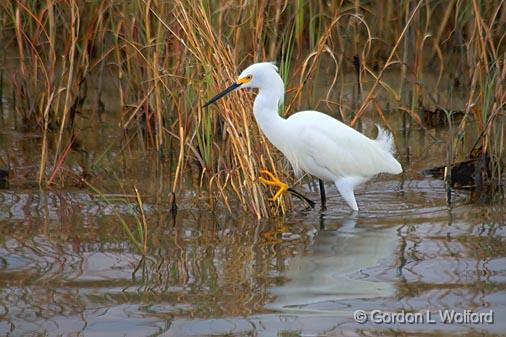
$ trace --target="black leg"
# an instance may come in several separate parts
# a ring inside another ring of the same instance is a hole
[[[291,188],[288,188],[287,192],[288,191],[293,194],[293,195],[301,200],[305,201],[311,208],[314,208],[315,204],[315,202],[311,200],[295,190]]]
[[[324,183],[320,178],[319,180],[319,184],[321,199],[321,208],[322,210],[326,210],[326,197]]]

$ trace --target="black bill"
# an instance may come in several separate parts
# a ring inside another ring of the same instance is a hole
[[[203,106],[203,108],[205,108],[211,104],[215,102],[224,96],[238,88],[241,84],[241,83],[236,82],[212,98],[206,103]]]

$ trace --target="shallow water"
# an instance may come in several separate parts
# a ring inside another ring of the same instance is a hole
[[[285,217],[258,222],[247,215],[208,206],[204,192],[197,190],[190,172],[185,181],[186,188],[178,194],[179,213],[175,219],[171,217],[165,196],[170,187],[170,158],[165,162],[152,160],[155,155],[118,146],[104,152],[103,144],[120,137],[106,115],[99,129],[91,127],[81,131],[83,146],[88,151],[84,159],[74,153],[72,171],[79,175],[89,161],[94,173],[93,178],[110,202],[75,183],[67,182],[64,189],[40,190],[35,183],[41,135],[21,133],[5,122],[0,131],[1,157],[11,167],[10,186],[0,192],[0,335],[15,336],[208,336],[345,336],[394,335],[424,332],[432,336],[473,335],[486,331],[492,336],[506,333],[506,206],[500,196],[493,198],[465,191],[453,191],[449,204],[444,181],[420,175],[421,169],[445,163],[445,130],[422,130],[413,126],[409,132],[401,132],[403,127],[398,114],[388,116],[397,136],[396,142],[405,173],[398,176],[381,176],[360,187],[356,193],[361,212],[353,215],[332,186],[327,185],[328,211],[310,210],[296,200],[293,212]],[[132,225],[137,209],[131,195],[134,184],[142,190],[149,227],[147,255],[143,256],[128,237],[115,212]],[[494,323],[475,324],[440,323],[439,310],[493,312]],[[373,309],[389,313],[409,312],[422,314],[425,321],[415,324],[370,322]],[[317,201],[319,195],[314,183],[306,180],[296,188]],[[355,310],[365,310],[369,320],[364,325],[354,321]],[[365,122],[365,133],[373,134],[373,122]],[[428,314],[436,323],[427,323]]]
[[[155,222],[147,256],[143,258],[134,249],[108,208],[81,192],[2,191],[0,299],[2,306],[1,335],[22,335],[151,336],[245,335],[266,336],[358,335],[383,331],[385,335],[394,334],[391,330],[422,331],[439,331],[443,335],[476,329],[497,333],[506,331],[506,295],[504,206],[473,205],[465,193],[457,193],[453,207],[447,207],[444,186],[441,182],[427,178],[401,182],[399,178],[383,177],[366,185],[357,195],[364,210],[357,215],[350,214],[338,196],[329,187],[329,211],[301,210],[283,219],[257,223],[246,217],[224,216],[214,217],[203,211],[187,209],[181,211],[174,225],[167,214],[160,214],[160,223]],[[484,311],[494,310],[494,324],[356,324],[352,314],[358,309],[367,310],[432,312],[437,319],[437,311],[445,309]]]

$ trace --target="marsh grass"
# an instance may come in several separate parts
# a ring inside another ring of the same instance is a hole
[[[251,95],[243,92],[234,94],[206,110],[201,108],[204,101],[235,79],[239,71],[253,61],[277,60],[288,90],[283,114],[288,116],[306,104],[308,88],[314,89],[324,110],[355,127],[366,114],[375,114],[386,122],[387,109],[379,97],[387,95],[413,124],[422,127],[418,111],[428,105],[450,109],[437,93],[444,90],[465,92],[468,99],[462,109],[466,117],[454,128],[452,144],[458,143],[472,122],[477,135],[469,134],[483,153],[491,158],[495,183],[500,184],[504,154],[506,54],[504,24],[506,17],[504,2],[456,1],[346,1],[342,2],[265,0],[166,1],[150,0],[108,2],[30,0],[26,1],[6,1],[1,3],[2,43],[17,56],[17,67],[3,81],[12,91],[11,102],[20,125],[26,130],[36,130],[42,133],[38,179],[40,185],[50,185],[61,175],[79,128],[78,114],[90,119],[100,116],[101,87],[113,84],[121,110],[116,113],[127,139],[135,139],[144,151],[155,148],[161,157],[175,152],[172,192],[177,194],[182,184],[182,177],[191,165],[200,168],[200,188],[208,190],[211,203],[218,199],[228,208],[237,203],[258,218],[286,211],[291,205],[284,200],[275,206],[269,203],[270,192],[257,182],[259,168],[267,168],[284,178],[290,177],[288,167],[258,131],[251,113]],[[343,87],[346,74],[356,72],[354,101],[347,99]],[[452,161],[469,156],[471,148],[453,145]],[[328,77],[332,78],[325,93],[315,89],[321,75]],[[426,71],[437,72],[438,78],[435,87],[426,85],[424,75]],[[398,81],[387,80],[385,75],[390,72],[399,72]],[[87,101],[90,92],[98,89],[94,104]],[[455,83],[443,90],[441,83]],[[83,105],[91,105],[93,109],[83,109]],[[4,96],[8,92],[0,85]]]
[[[126,197],[112,199],[96,187],[87,181],[83,180],[84,184],[92,191],[96,194],[98,198],[112,208],[114,216],[120,224],[132,244],[138,251],[144,255],[146,255],[148,250],[148,222],[144,210],[144,204],[137,188],[134,187],[135,194],[132,196],[135,200],[137,209],[134,215],[135,222],[135,226],[132,226],[126,218],[121,213],[117,211],[117,207],[118,203],[124,205],[130,206],[132,203]]]

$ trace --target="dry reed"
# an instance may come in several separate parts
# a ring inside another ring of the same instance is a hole
[[[288,115],[306,103],[302,97],[318,80],[318,74],[331,64],[333,77],[326,95],[320,95],[328,111],[353,126],[367,113],[377,113],[383,120],[385,108],[378,98],[380,93],[388,95],[416,124],[420,124],[419,109],[429,103],[445,108],[444,103],[434,95],[444,81],[460,83],[460,89],[468,92],[464,110],[467,116],[456,128],[456,135],[466,132],[466,124],[475,123],[477,135],[471,135],[484,153],[492,158],[494,178],[500,182],[504,157],[506,54],[503,24],[506,19],[504,2],[453,1],[443,2],[411,1],[346,2],[266,0],[255,1],[227,0],[205,2],[146,0],[115,3],[72,0],[18,1],[1,3],[2,43],[18,55],[18,66],[8,80],[13,92],[15,114],[25,129],[40,130],[42,134],[38,180],[41,185],[54,184],[57,176],[62,174],[78,128],[75,115],[83,112],[82,106],[97,77],[102,81],[105,71],[116,88],[119,104],[123,109],[118,113],[124,133],[137,139],[142,149],[154,148],[161,154],[174,151],[177,157],[172,173],[172,193],[178,193],[184,175],[190,166],[199,166],[201,187],[209,192],[210,200],[219,199],[229,208],[237,201],[258,218],[285,211],[290,205],[283,202],[271,209],[268,200],[270,193],[257,183],[258,169],[268,168],[285,177],[289,177],[289,169],[256,128],[251,112],[251,95],[238,93],[206,111],[201,108],[202,102],[236,77],[241,68],[252,62],[267,60],[278,61],[289,92],[283,114]],[[356,70],[356,89],[353,102],[347,101],[338,83],[344,83],[346,74]],[[423,73],[437,66],[438,81],[435,88],[426,88]],[[455,158],[467,156],[471,149],[458,147],[458,139],[454,139]],[[389,82],[383,76],[390,71],[401,71],[398,82]],[[95,110],[102,103],[99,92]]]

